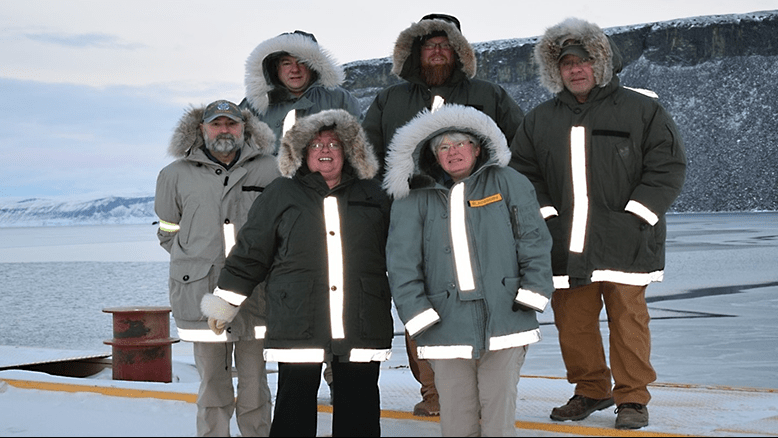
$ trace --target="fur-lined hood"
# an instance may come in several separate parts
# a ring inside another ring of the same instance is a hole
[[[308,144],[318,133],[324,127],[334,126],[334,130],[342,143],[345,161],[344,166],[349,165],[355,172],[358,179],[372,179],[378,172],[378,160],[357,118],[341,108],[326,110],[298,119],[294,126],[283,136],[278,156],[279,169],[283,177],[292,178],[303,165],[305,156],[304,149]]]
[[[439,177],[435,171],[443,172],[429,147],[429,142],[434,136],[447,131],[456,131],[468,133],[479,139],[481,144],[481,152],[474,173],[485,166],[494,165],[505,168],[510,161],[511,153],[504,135],[492,118],[475,108],[453,104],[447,104],[433,112],[428,109],[423,110],[403,127],[397,130],[388,149],[386,164],[387,169],[383,182],[383,188],[396,199],[406,197],[412,189],[433,186]]]
[[[563,42],[569,39],[577,40],[585,49],[594,61],[593,68],[596,85],[600,87],[605,87],[610,83],[616,73],[620,72],[622,67],[622,58],[612,40],[606,36],[598,25],[576,18],[568,18],[562,22],[547,29],[544,35],[536,45],[534,51],[534,58],[539,68],[540,83],[553,94],[559,94],[564,88],[558,65],[558,59],[561,52]]]
[[[473,48],[454,23],[441,19],[422,19],[400,33],[394,47],[392,73],[405,80],[419,75],[420,63],[420,49],[422,37],[429,35],[435,32],[445,32],[451,45],[458,58],[457,67],[470,79],[475,77],[477,69],[477,59]]]
[[[206,106],[190,108],[181,118],[174,132],[168,148],[168,154],[176,158],[182,158],[187,156],[204,145],[204,139],[200,126]],[[250,110],[244,109],[241,113],[245,121],[244,130],[245,147],[257,150],[260,154],[269,155],[274,152],[275,136],[270,127],[252,114]],[[244,153],[242,157],[249,156]]]
[[[342,68],[330,53],[320,46],[313,35],[300,31],[296,31],[292,33],[284,33],[261,43],[254,49],[247,59],[245,77],[246,99],[258,114],[262,114],[268,107],[270,100],[269,94],[289,95],[288,91],[278,80],[276,72],[267,70],[269,62],[282,54],[288,54],[293,56],[309,67],[313,74],[312,85],[317,82],[322,86],[329,88],[341,85],[346,77]]]

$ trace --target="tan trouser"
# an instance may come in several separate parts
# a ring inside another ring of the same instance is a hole
[[[567,371],[567,380],[575,386],[575,394],[597,399],[607,398],[613,395],[616,405],[629,402],[647,404],[651,398],[646,385],[656,380],[656,374],[650,363],[651,344],[649,326],[650,319],[645,299],[646,286],[634,286],[603,282],[598,282],[572,289],[559,289],[554,292],[551,302],[562,355]],[[610,369],[606,362],[599,320],[603,302],[608,316]],[[611,374],[616,385],[611,388]]]
[[[268,436],[270,431],[272,406],[270,390],[267,381],[265,363],[263,357],[263,340],[251,340],[231,343],[208,343],[194,342],[193,347],[195,362],[201,381],[197,399],[197,410],[196,423],[198,436],[230,436],[230,420],[234,411],[241,436]],[[232,375],[233,349],[238,380],[236,398]]]
[[[405,331],[405,339],[406,349],[411,370],[414,377],[421,385],[420,391],[423,399],[431,397],[437,397],[438,393],[435,387],[434,376],[434,372],[427,360],[419,359],[417,352],[417,345],[415,340],[411,339],[407,331]]]
[[[517,436],[515,427],[518,386],[521,368],[524,362],[527,350],[526,346],[483,353],[480,359],[437,359],[429,361],[435,372],[435,380],[440,396],[440,422],[442,436],[478,437]]]

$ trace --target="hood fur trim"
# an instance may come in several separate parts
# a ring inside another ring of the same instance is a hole
[[[446,33],[449,41],[458,57],[462,65],[461,69],[470,80],[475,77],[477,70],[477,61],[474,49],[456,26],[454,23],[440,19],[426,19],[413,24],[408,28],[401,32],[396,41],[393,53],[393,62],[392,73],[401,78],[400,74],[402,73],[404,64],[411,56],[415,41],[436,31],[442,31]]]
[[[185,157],[205,144],[200,124],[205,110],[205,105],[197,108],[193,107],[182,116],[174,132],[168,148],[168,155],[178,158]],[[265,156],[274,153],[275,135],[269,126],[253,115],[250,110],[244,108],[241,112],[245,121],[244,131],[245,147],[255,149]]]
[[[554,95],[564,90],[564,86],[558,66],[558,57],[561,52],[561,43],[568,39],[579,40],[594,61],[593,69],[596,85],[604,88],[611,80],[613,76],[613,52],[609,40],[598,25],[576,18],[568,18],[562,22],[547,29],[544,35],[536,45],[534,51],[534,58],[539,68],[540,83]]]
[[[341,85],[346,77],[344,71],[331,54],[312,39],[302,34],[286,33],[260,43],[252,52],[247,59],[245,66],[245,78],[246,98],[249,104],[260,114],[264,113],[269,104],[268,93],[279,85],[272,83],[269,75],[264,69],[264,61],[269,55],[279,52],[286,52],[297,58],[318,74],[318,83],[325,87],[330,88]]]
[[[447,104],[433,112],[426,108],[405,125],[397,130],[389,146],[386,161],[386,172],[382,186],[395,199],[406,197],[411,191],[411,180],[421,180],[427,175],[422,169],[420,158],[430,139],[438,134],[448,131],[459,131],[468,133],[480,139],[482,153],[488,153],[488,159],[482,166],[493,165],[503,167],[507,166],[512,156],[504,135],[493,119],[484,113],[472,107],[453,104]]]
[[[278,155],[279,170],[283,176],[290,178],[301,168],[304,158],[304,149],[322,127],[336,125],[334,130],[340,139],[343,146],[344,157],[355,171],[359,179],[372,179],[378,172],[378,160],[368,139],[358,120],[344,109],[329,109],[298,119],[293,127],[289,129],[282,139]]]

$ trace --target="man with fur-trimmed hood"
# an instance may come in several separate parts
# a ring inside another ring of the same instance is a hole
[[[271,398],[262,357],[265,322],[264,303],[259,293],[245,304],[230,323],[213,332],[199,306],[203,296],[210,295],[238,230],[245,223],[250,207],[268,184],[280,175],[272,152],[275,139],[270,128],[251,114],[231,102],[219,99],[205,107],[191,108],[181,119],[170,142],[168,153],[177,159],[159,172],[156,186],[155,209],[160,221],[157,234],[161,245],[170,255],[169,293],[171,306],[179,338],[193,343],[195,364],[201,379],[197,400],[197,436],[230,436],[230,420],[234,411],[241,436],[267,436],[270,430]],[[232,377],[233,353],[239,382],[236,402]]]
[[[383,165],[386,150],[396,130],[408,122],[423,109],[439,105],[436,101],[472,106],[492,117],[510,142],[523,116],[523,111],[508,93],[498,84],[476,78],[477,62],[475,51],[462,33],[459,19],[445,14],[429,14],[400,33],[395,43],[392,56],[392,73],[404,81],[380,91],[365,114],[363,125]]]
[[[271,436],[315,436],[317,431],[316,397],[318,392],[322,363],[331,362],[334,389],[332,436],[380,436],[379,364],[390,357],[393,332],[390,291],[386,274],[385,251],[391,201],[374,178],[379,164],[357,118],[342,109],[330,109],[302,118],[284,136],[278,158],[282,177],[270,184],[253,207],[221,274],[214,295],[204,297],[211,302],[208,317],[226,321],[250,299],[257,285],[266,282],[268,324],[265,339],[265,360],[279,362],[279,379]]]
[[[474,50],[462,33],[458,18],[445,14],[429,14],[400,33],[394,46],[392,73],[404,81],[380,91],[365,114],[363,125],[383,167],[387,148],[397,130],[424,109],[436,108],[443,103],[452,103],[474,107],[492,118],[510,142],[523,116],[523,111],[508,93],[498,84],[476,78],[477,62]],[[414,415],[435,416],[439,414],[438,397],[435,389],[433,372],[426,362],[416,357],[412,339],[406,336],[410,366],[415,378],[421,385],[422,400],[414,408]]]
[[[248,108],[258,117],[270,126],[277,138],[274,154],[277,154],[283,133],[294,124],[295,119],[327,109],[344,109],[356,117],[361,117],[361,109],[359,103],[348,91],[341,87],[345,77],[343,69],[326,50],[319,45],[314,35],[300,30],[288,33],[284,33],[260,43],[247,58],[245,80],[246,96],[240,104],[240,108]]]
[[[617,405],[616,429],[636,429],[648,425],[649,384],[657,378],[650,361],[650,334],[645,292],[649,283],[662,280],[665,265],[666,213],[680,192],[685,178],[686,157],[677,125],[655,96],[621,86],[617,75],[623,62],[615,44],[597,25],[573,17],[547,29],[533,51],[543,85],[556,96],[528,112],[512,144],[512,166],[533,181],[543,214],[554,240],[552,255],[555,288],[552,304],[568,381],[575,385],[574,395],[565,405],[552,409],[551,418],[558,421],[584,419],[593,412]],[[610,370],[605,357],[598,323],[603,301],[607,312],[610,332]]]
[[[416,340],[418,356],[432,365],[440,403],[441,431],[443,436],[515,436],[515,419],[518,380],[528,347],[541,339],[536,313],[545,310],[553,291],[550,254],[551,238],[541,215],[533,187],[526,177],[508,167],[510,153],[505,137],[491,118],[472,107],[446,104],[434,112],[425,110],[396,133],[388,152],[384,188],[394,197],[386,251],[389,282],[398,313],[411,337]]]

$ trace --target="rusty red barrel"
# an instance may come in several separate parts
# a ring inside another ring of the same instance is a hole
[[[113,338],[103,342],[112,346],[112,368],[114,380],[149,381],[170,383],[172,379],[172,344],[180,340],[170,337],[170,324],[169,315],[171,307],[116,307],[103,309],[103,312],[113,314]]]

